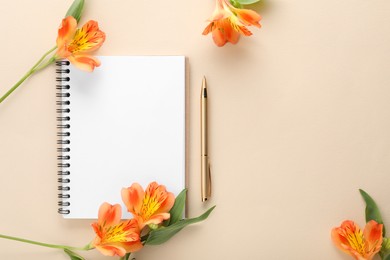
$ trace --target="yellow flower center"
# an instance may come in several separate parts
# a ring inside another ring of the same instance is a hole
[[[347,230],[347,235],[346,237],[351,247],[352,248],[361,255],[364,256],[365,256],[366,252],[366,248],[364,239],[363,234],[361,230],[357,229],[354,233],[352,230]]]
[[[89,50],[90,49],[97,44],[97,42],[100,38],[99,32],[94,28],[90,26],[86,26],[76,30],[75,34],[72,41],[70,43],[68,49],[70,52],[75,53],[81,51]]]
[[[123,222],[119,224],[114,226],[109,227],[106,231],[102,240],[105,240],[101,242],[107,243],[114,242],[126,242],[133,241],[137,238],[133,238],[134,233],[128,226],[128,222]]]
[[[160,207],[163,200],[162,198],[164,197],[160,196],[153,196],[146,195],[143,201],[142,209],[140,210],[142,211],[141,213],[144,219],[149,219]]]

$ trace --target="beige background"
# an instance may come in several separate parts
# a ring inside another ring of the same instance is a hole
[[[108,36],[98,55],[187,55],[189,62],[189,89],[188,110],[189,216],[195,216],[216,203],[217,208],[206,222],[186,229],[162,246],[146,248],[136,256],[139,260],[168,259],[172,260],[219,259],[351,259],[335,249],[330,240],[330,229],[345,219],[351,219],[364,224],[364,206],[357,189],[362,187],[373,196],[381,207],[385,223],[390,224],[390,75],[390,2],[386,0],[266,0],[252,7],[263,15],[263,29],[251,28],[255,36],[239,40],[239,44],[217,48],[209,37],[200,35],[214,8],[214,1],[174,0],[167,1],[88,0],[82,22],[95,18]],[[54,243],[81,246],[87,244],[94,236],[89,221],[65,220],[57,214],[55,80],[55,67],[50,67],[28,80],[5,102],[0,105],[0,206],[0,233]],[[7,1],[0,0],[0,35],[0,91],[1,95],[23,75],[44,52],[54,45],[59,22],[72,0]],[[212,200],[206,204],[200,203],[199,158],[199,94],[202,75],[208,78],[210,102],[210,147],[214,188]],[[0,259],[68,259],[59,251],[0,240]],[[89,259],[108,259],[95,252],[82,253]]]

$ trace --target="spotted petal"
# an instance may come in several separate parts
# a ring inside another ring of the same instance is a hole
[[[80,29],[77,30],[72,41],[69,45],[69,51],[73,53],[83,52],[83,53],[87,52],[91,52],[97,50],[102,45],[105,40],[105,33],[100,30],[97,21],[90,20]]]
[[[120,221],[121,213],[121,209],[119,204],[113,205],[107,203],[103,203],[100,208],[97,222],[92,223],[92,226],[97,236],[91,244],[92,247],[94,247],[104,255],[111,256],[124,256],[126,253],[133,252],[140,250],[143,246],[140,240],[140,231],[138,222],[134,219],[124,221]]]

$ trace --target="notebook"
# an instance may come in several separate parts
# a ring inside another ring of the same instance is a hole
[[[67,61],[61,61],[57,63],[58,140],[59,207],[58,212],[66,218],[89,219],[96,219],[99,207],[103,202],[123,204],[121,200],[121,188],[130,186],[134,182],[139,182],[145,189],[148,183],[155,181],[166,186],[168,190],[177,195],[185,186],[185,56],[104,56],[98,57],[102,62],[91,74],[75,68]],[[123,218],[131,217],[123,205]]]

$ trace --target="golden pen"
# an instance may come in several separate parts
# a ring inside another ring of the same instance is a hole
[[[207,121],[207,91],[206,78],[204,77],[202,82],[201,95],[201,134],[201,194],[202,202],[206,201],[210,198],[211,194],[211,179],[210,166],[208,156],[208,144]]]

